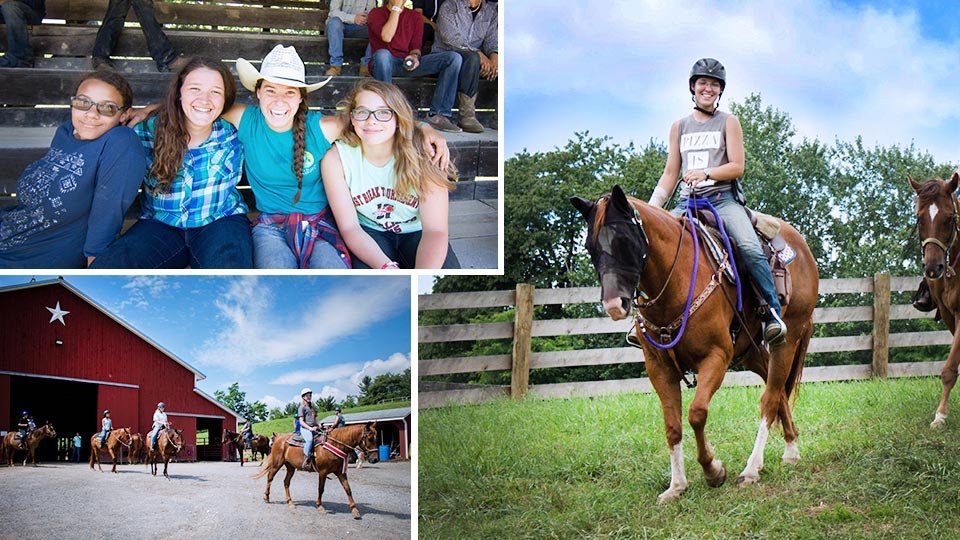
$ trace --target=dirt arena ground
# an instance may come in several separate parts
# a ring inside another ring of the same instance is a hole
[[[291,481],[292,508],[284,504],[283,469],[273,480],[269,505],[262,500],[266,478],[253,479],[260,462],[247,463],[242,469],[238,463],[170,463],[168,480],[162,476],[162,466],[154,478],[145,465],[120,465],[117,474],[110,473],[106,463],[103,472],[91,471],[87,464],[45,463],[36,467],[0,467],[0,522],[6,532],[19,539],[180,538],[184,539],[257,538],[391,539],[411,537],[411,462],[390,461],[349,469],[348,476],[354,497],[362,516],[362,520],[353,520],[343,488],[334,476],[327,479],[322,500],[327,514],[322,514],[316,509],[317,475],[298,471]]]

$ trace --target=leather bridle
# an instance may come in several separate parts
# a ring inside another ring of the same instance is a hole
[[[953,214],[951,218],[953,225],[950,238],[946,244],[934,236],[926,238],[921,241],[921,258],[927,245],[932,244],[943,250],[945,255],[945,265],[947,269],[951,269],[950,254],[957,239],[960,228],[960,209],[958,209],[957,197],[951,194],[950,196],[953,207]]]

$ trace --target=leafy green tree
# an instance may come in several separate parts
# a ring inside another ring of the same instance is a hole
[[[329,395],[315,401],[315,406],[318,411],[328,411],[333,410],[336,406],[336,401],[335,397]]]
[[[388,373],[379,375],[371,381],[366,391],[361,394],[358,405],[366,405],[401,399],[407,399],[411,396],[410,387],[410,369],[408,368],[401,374]]]
[[[245,418],[249,418],[255,422],[264,421],[267,417],[267,408],[264,403],[257,401],[249,404],[246,400],[246,393],[240,390],[238,381],[230,385],[226,391],[220,390],[215,391],[214,396],[218,401]]]

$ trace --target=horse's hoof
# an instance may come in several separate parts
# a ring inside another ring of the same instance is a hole
[[[753,475],[741,474],[738,478],[736,483],[738,487],[745,487],[757,483],[759,480],[759,475]]]
[[[947,416],[937,413],[933,422],[931,422],[930,427],[932,429],[937,429],[942,428],[945,424]]]
[[[325,508],[320,504],[317,504],[317,509],[320,513],[325,514],[326,512]]]
[[[662,505],[680,497],[684,493],[686,488],[678,489],[670,488],[658,496],[657,503],[658,505]]]
[[[708,476],[706,478],[707,484],[711,487],[719,487],[724,484],[726,479],[727,473],[725,466],[718,460],[719,465],[720,469],[719,473],[712,477]]]
[[[359,511],[355,511],[357,510],[353,511],[353,518],[356,520],[358,520],[362,519],[360,514]]]

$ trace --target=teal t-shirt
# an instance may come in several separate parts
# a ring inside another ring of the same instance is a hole
[[[299,202],[294,206],[293,199],[297,190],[297,179],[293,172],[293,129],[281,133],[275,132],[269,127],[258,106],[248,106],[241,119],[238,135],[244,149],[246,177],[255,194],[257,210],[267,213],[291,213],[316,214],[325,209],[328,204],[320,173],[320,161],[331,145],[324,136],[320,127],[321,112],[308,111],[306,121],[306,146],[302,190]]]

